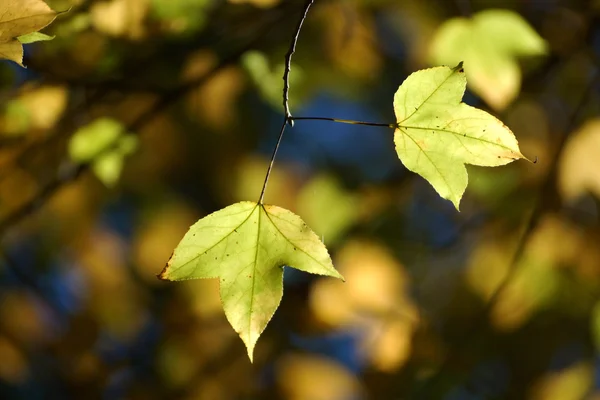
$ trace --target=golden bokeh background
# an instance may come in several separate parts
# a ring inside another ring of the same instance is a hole
[[[283,60],[303,6],[302,0],[47,0],[53,10],[68,10],[43,32],[57,36],[54,40],[25,46],[25,69],[0,60],[0,231],[2,239],[0,266],[0,398],[247,399],[339,400],[352,399],[514,399],[557,400],[600,399],[600,1],[433,0],[317,0],[307,17],[292,64],[290,102],[292,115],[393,122],[392,95],[410,72],[430,66],[435,31],[451,18],[468,18],[485,9],[512,9],[543,38],[548,52],[515,60],[520,79],[518,93],[509,94],[493,80],[465,96],[465,101],[495,114],[516,134],[524,154],[538,163],[517,162],[494,169],[469,167],[469,185],[459,213],[421,178],[405,170],[395,155],[391,130],[302,120],[286,132],[265,200],[299,214],[324,241],[346,282],[312,276],[286,268],[284,297],[280,308],[258,342],[253,365],[222,312],[216,280],[164,283],[155,279],[188,227],[201,217],[239,200],[257,200],[283,113],[281,102]],[[117,153],[99,162],[98,150],[110,135],[122,136]]]

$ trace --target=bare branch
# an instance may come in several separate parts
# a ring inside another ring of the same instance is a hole
[[[272,154],[269,166],[267,170],[258,203],[262,205],[267,186],[277,153],[279,147],[287,124],[293,125],[293,120],[290,112],[288,95],[289,93],[289,77],[291,70],[291,60],[296,48],[297,43],[302,26],[310,8],[314,2],[314,0],[307,0],[303,10],[302,16],[297,25],[287,53],[285,57],[285,67],[283,77],[284,84],[283,87],[283,103],[285,116],[283,121],[277,141]]]

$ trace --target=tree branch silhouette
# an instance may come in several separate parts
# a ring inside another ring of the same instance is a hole
[[[277,153],[287,125],[293,126],[293,121],[289,106],[289,78],[291,71],[291,60],[296,48],[297,43],[302,26],[310,8],[314,2],[314,0],[307,0],[304,6],[303,12],[301,17],[297,24],[293,37],[285,57],[285,64],[283,78],[283,99],[284,117],[276,143],[271,158],[259,198],[258,203],[262,205],[267,186]]]

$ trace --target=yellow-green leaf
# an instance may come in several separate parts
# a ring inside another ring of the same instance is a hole
[[[280,207],[249,202],[239,202],[205,217],[192,226],[178,245],[159,278],[172,281],[203,278],[219,278],[221,298],[227,319],[246,345],[251,361],[256,342],[277,309],[283,294],[283,267],[287,266],[311,273],[343,279],[341,275],[335,270],[326,248],[316,235],[297,215]]]
[[[28,44],[37,42],[42,41],[48,41],[52,40],[56,37],[44,34],[40,32],[33,32],[28,34],[17,37],[17,39],[20,43],[24,44]]]
[[[461,64],[454,68],[437,67],[415,72],[406,79],[395,94],[394,105],[397,122],[394,138],[398,155],[406,168],[424,177],[442,197],[451,201],[458,208],[468,180],[465,164],[484,166],[496,166],[503,165],[524,157],[520,152],[516,138],[509,128],[490,114],[461,102],[466,86],[466,77]]]
[[[464,61],[470,88],[487,102],[491,106],[498,110],[504,109],[520,92],[521,72],[517,61],[518,57],[544,55],[547,51],[547,44],[523,18],[511,10],[489,9],[478,13],[471,18],[453,18],[445,22],[439,27],[432,40],[430,51],[430,62],[435,65],[456,65],[459,61]]]

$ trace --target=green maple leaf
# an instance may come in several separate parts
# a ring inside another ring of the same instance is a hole
[[[517,13],[507,10],[492,9],[477,13],[471,18],[458,17],[447,20],[437,30],[431,43],[430,58],[433,65],[454,65],[463,60],[465,64],[470,88],[495,109],[502,111],[520,92],[521,72],[518,63],[518,57],[543,55],[547,53],[547,44],[527,22]]]
[[[205,217],[192,226],[178,245],[159,278],[173,281],[202,278],[219,278],[221,299],[227,319],[246,345],[249,358],[253,359],[253,350],[258,339],[275,312],[283,296],[283,266],[289,266],[306,272],[344,279],[334,268],[326,248],[316,235],[298,216],[283,208],[251,202],[239,202]]]
[[[42,40],[50,40],[52,37],[42,34],[34,35],[34,33],[48,25],[56,18],[57,13],[41,0],[2,0],[0,3],[0,59],[6,59],[11,60],[22,66],[23,54],[22,43],[30,43]]]
[[[518,159],[525,158],[520,152],[516,138],[510,129],[492,115],[461,102],[466,86],[466,77],[461,63],[455,68],[437,67],[415,72],[406,79],[395,94],[394,101],[394,108],[397,120],[394,138],[397,153],[406,168],[424,177],[442,197],[451,201],[457,209],[468,182],[466,164],[482,166],[497,166],[506,164]]]

